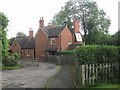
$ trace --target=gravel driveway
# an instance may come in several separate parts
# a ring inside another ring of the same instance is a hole
[[[39,63],[39,67],[38,65],[33,65],[16,70],[2,70],[2,88],[42,88],[47,80],[54,75],[55,75],[60,68],[60,67],[53,64],[45,63]]]

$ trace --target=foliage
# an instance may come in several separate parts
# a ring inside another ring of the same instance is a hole
[[[80,73],[81,73],[81,68],[80,70],[81,65],[88,65],[87,68],[91,63],[91,65],[95,64],[94,69],[93,68],[89,69],[89,68],[84,71],[87,72],[85,71],[89,72],[87,74],[89,79],[86,80],[89,80],[90,79],[89,76],[92,77],[94,77],[94,75],[97,75],[97,78],[95,80],[95,84],[91,83],[85,84],[85,87],[94,88],[92,87],[97,87],[99,84],[104,83],[119,84],[120,79],[118,78],[120,78],[119,73],[119,69],[120,67],[118,63],[120,62],[119,60],[120,56],[120,46],[114,46],[110,45],[112,46],[104,45],[87,45],[85,46],[81,46],[76,48],[75,51],[75,56],[76,72],[76,80],[78,87],[79,85],[79,83],[81,79],[78,78]],[[105,67],[106,63],[107,63],[111,66],[110,67],[109,69],[109,66]],[[91,70],[95,71],[93,72],[89,71]],[[110,72],[105,70],[109,70],[110,69]],[[106,80],[107,77],[107,82]],[[96,71],[97,69],[97,73]],[[81,88],[81,85],[80,86]]]
[[[112,36],[111,41],[113,45],[119,46],[120,44],[120,30],[117,31],[119,32],[117,32],[113,35]]]
[[[22,67],[21,65],[18,65],[14,66],[9,66],[5,67],[7,66],[2,66],[2,70],[11,70],[18,69]]]
[[[8,41],[6,37],[7,30],[6,29],[6,28],[8,24],[8,19],[1,11],[0,13],[0,33],[2,33],[2,60],[4,61],[8,56]]]
[[[2,46],[2,42],[0,40],[0,67],[2,64],[2,48],[1,50]]]
[[[16,38],[19,38],[26,37],[28,36],[23,33],[24,32],[19,32],[16,34]]]
[[[108,30],[110,25],[110,20],[108,16],[106,16],[106,14],[103,10],[99,9],[96,3],[97,2],[85,2],[83,3],[78,1],[80,0],[73,0],[75,1],[68,0],[70,1],[66,2],[65,6],[61,8],[61,11],[54,16],[52,20],[52,23],[56,25],[63,25],[67,24],[69,28],[72,28],[72,22],[74,17],[77,17],[80,21],[82,29],[83,27],[84,35],[84,41],[88,42],[89,45],[89,41],[91,42],[93,38],[99,40],[102,33],[103,34],[108,34]]]
[[[54,54],[59,56],[60,54],[60,56],[63,55],[73,55],[75,53],[72,51],[66,51],[62,52],[57,52]]]
[[[9,44],[11,47],[15,39],[14,37],[13,37],[8,40],[9,42]]]
[[[119,86],[120,88],[120,84],[116,84],[106,83],[98,83],[100,84],[96,84],[84,86],[80,87],[81,88],[89,88],[91,90],[93,89],[97,90],[98,87],[100,90],[100,88],[102,89],[105,88],[103,89],[108,89],[108,88],[112,90],[114,90],[112,88],[116,89],[114,88],[118,89]],[[96,89],[95,89],[95,88],[96,88]]]
[[[102,63],[109,62],[113,62],[117,61],[118,63],[118,57],[119,53],[118,55],[118,49],[119,47],[114,46],[100,45],[88,45],[84,46],[81,46],[76,48],[75,50],[75,54],[77,58],[77,60],[79,60],[82,64],[85,63]]]
[[[6,30],[5,29],[8,25],[9,20],[7,18],[4,14],[5,13],[0,12],[0,26],[2,30]],[[0,29],[0,31],[1,31],[1,30]]]
[[[16,53],[12,55],[7,57],[8,58],[3,61],[5,67],[6,66],[14,66],[18,65],[18,61],[19,55]]]
[[[98,85],[94,88],[116,88],[120,87],[120,84],[113,84],[103,83]]]

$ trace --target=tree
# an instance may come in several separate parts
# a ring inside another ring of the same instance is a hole
[[[16,35],[16,37],[12,37],[9,39],[9,45],[12,45],[15,39],[16,38],[24,38],[28,36],[26,35],[22,32],[18,32]]]
[[[15,37],[11,37],[9,40],[9,44],[11,47],[15,39]]]
[[[16,34],[16,38],[19,38],[26,37],[28,36],[23,33],[24,32],[19,32]]]
[[[111,43],[114,45],[120,46],[120,29],[113,35],[112,36]]]
[[[72,26],[72,22],[74,17],[77,17],[80,21],[82,29],[83,27],[84,35],[84,40],[85,42],[92,41],[91,39],[94,38],[91,36],[94,36],[95,32],[99,34],[108,34],[108,30],[110,25],[110,20],[108,16],[106,16],[106,14],[103,10],[99,9],[96,3],[97,2],[79,2],[79,0],[73,0],[75,1],[70,1],[66,2],[65,6],[61,8],[61,11],[53,17],[52,22],[53,24],[57,25],[61,25],[68,24],[68,27],[71,28]],[[95,37],[99,38],[98,36]]]
[[[2,57],[3,63],[4,61],[8,56],[8,41],[6,37],[7,29],[6,28],[8,24],[9,21],[7,17],[1,12],[0,13],[0,34],[3,34],[1,35],[2,37]]]

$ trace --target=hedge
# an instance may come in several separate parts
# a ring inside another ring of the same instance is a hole
[[[73,55],[74,53],[74,51],[65,51],[61,52],[57,52],[54,54],[60,56],[63,55]]]
[[[80,46],[75,49],[75,52],[76,60],[80,61],[82,63],[99,63],[112,62],[116,62],[117,60],[117,63],[120,57],[120,45],[119,47],[115,46],[101,45],[87,45],[85,46]]]

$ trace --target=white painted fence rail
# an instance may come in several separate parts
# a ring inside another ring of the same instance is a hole
[[[78,75],[76,79],[77,83],[80,83],[78,84],[83,86],[86,85],[90,85],[103,82],[106,83],[104,82],[109,82],[118,77],[118,73],[119,69],[118,71],[119,67],[119,63],[115,62],[113,63],[107,63],[93,64],[86,64],[78,65],[78,69],[76,75]]]

